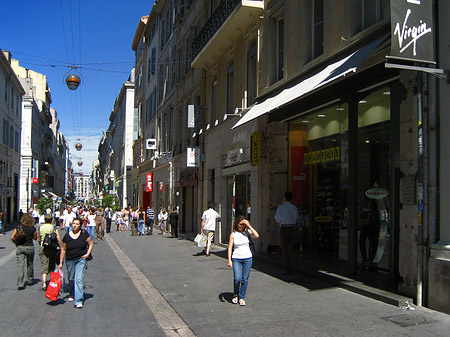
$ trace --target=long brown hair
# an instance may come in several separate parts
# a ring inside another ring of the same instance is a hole
[[[237,232],[238,230],[238,224],[243,220],[249,220],[244,216],[240,215],[236,217],[234,223],[233,228],[233,232]]]

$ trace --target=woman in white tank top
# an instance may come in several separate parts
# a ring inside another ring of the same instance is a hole
[[[233,268],[234,286],[234,295],[232,301],[233,305],[238,303],[243,307],[245,304],[245,297],[247,289],[249,276],[252,264],[252,253],[250,247],[250,236],[257,239],[259,236],[258,232],[251,226],[249,221],[244,216],[238,216],[233,226],[233,231],[230,235],[228,250],[228,267]]]

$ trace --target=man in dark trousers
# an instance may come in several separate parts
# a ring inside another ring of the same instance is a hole
[[[172,212],[169,215],[169,224],[171,225],[172,233],[172,237],[174,238],[178,238],[178,226],[179,216],[177,207],[174,207]]]
[[[278,206],[275,216],[275,221],[279,224],[280,228],[280,237],[281,251],[284,263],[285,270],[283,275],[292,275],[292,270],[290,252],[290,243],[293,236],[294,228],[296,225],[298,218],[298,210],[296,206],[291,203],[293,196],[292,192],[288,191],[284,194],[284,203]]]
[[[154,216],[155,214],[153,210],[149,204],[146,211],[146,221],[147,231],[147,235],[152,235],[153,233]]]

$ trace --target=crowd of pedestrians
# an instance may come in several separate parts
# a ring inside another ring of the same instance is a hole
[[[108,234],[114,221],[116,232],[123,232],[130,231],[132,236],[152,235],[154,225],[158,227],[161,235],[171,234],[171,237],[178,238],[179,214],[178,207],[173,207],[170,215],[165,208],[161,208],[157,215],[150,205],[146,208],[129,206],[114,211],[109,207],[86,207],[82,205],[70,206],[53,213],[48,208],[42,216],[36,209],[29,209],[27,213],[20,215],[20,225],[12,232],[13,237],[19,230],[25,232],[25,239],[16,247],[17,265],[17,286],[19,290],[25,289],[26,285],[32,285],[36,283],[34,279],[34,241],[38,241],[41,266],[42,289],[47,291],[48,283],[48,275],[53,271],[61,270],[65,262],[68,271],[69,289],[68,301],[73,303],[76,308],[84,308],[84,276],[88,260],[92,257],[93,243],[104,240],[105,228]],[[232,300],[233,304],[245,305],[245,298],[253,257],[251,237],[258,238],[259,234],[251,225],[249,219],[243,216],[237,216],[235,220],[229,240],[228,253],[228,266],[233,269],[233,286],[234,294]],[[210,256],[210,251],[217,223],[222,221],[212,202],[202,214],[200,232],[206,237],[206,243],[203,251],[196,255],[203,255]],[[287,195],[285,204],[280,206],[275,217],[283,229],[291,225],[292,220],[287,218],[283,208],[289,206],[290,195]],[[55,241],[56,248],[50,249],[45,244],[46,235],[56,234]],[[285,260],[286,272],[290,274],[290,262]],[[282,230],[281,237],[282,247],[284,236],[288,236]],[[60,236],[58,228],[63,231],[64,235]]]

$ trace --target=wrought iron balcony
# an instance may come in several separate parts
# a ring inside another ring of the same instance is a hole
[[[249,18],[253,16],[258,18],[264,7],[264,0],[222,0],[217,8],[200,31],[194,40],[193,45],[193,58],[192,67],[203,68],[205,63],[211,61],[212,57],[208,51],[213,52],[218,52],[217,45],[211,45],[211,42],[215,42],[223,47],[224,45],[219,41],[228,41],[234,39],[237,34],[237,28],[249,25]]]

